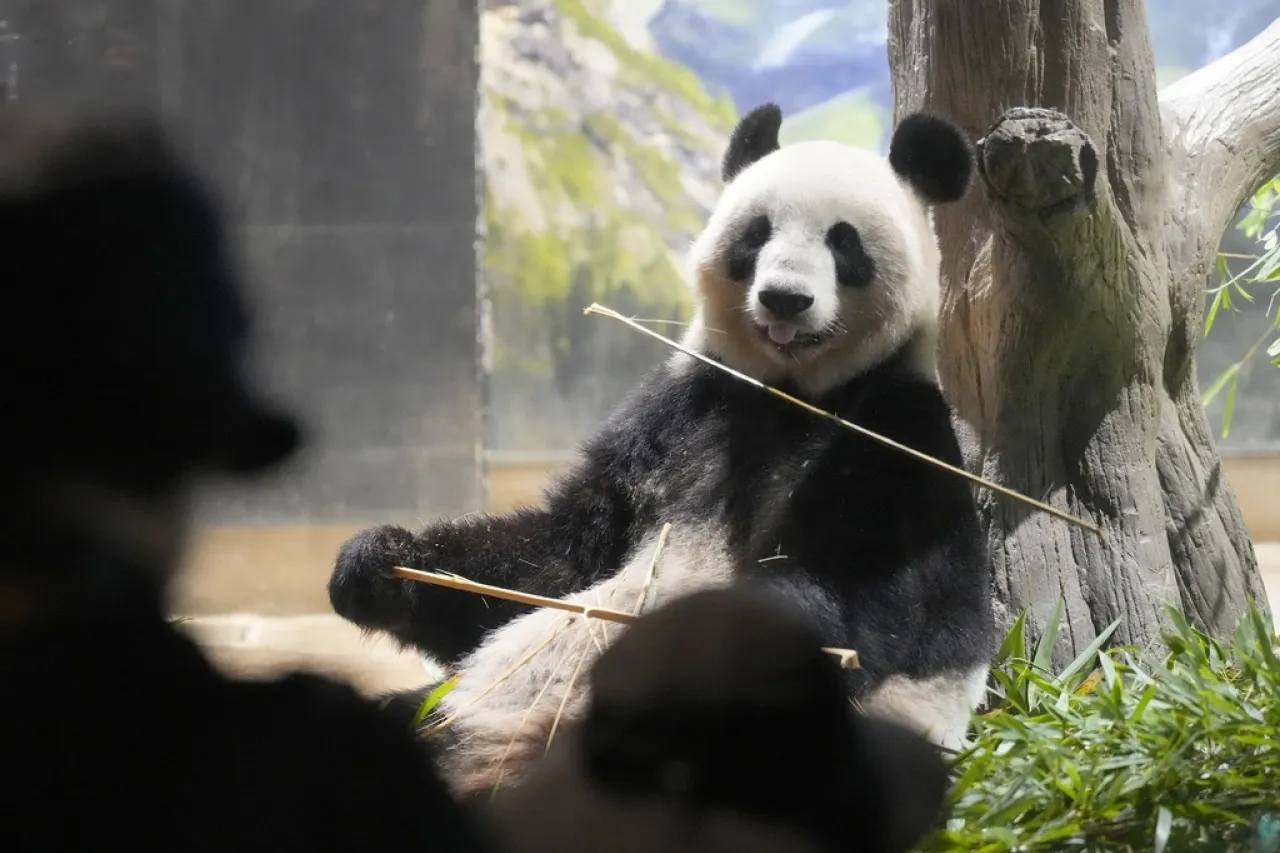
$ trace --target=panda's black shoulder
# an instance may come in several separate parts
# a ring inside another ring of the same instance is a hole
[[[953,419],[953,411],[935,378],[923,375],[905,359],[891,359],[830,394],[820,402],[827,409],[880,436],[954,466],[962,465],[961,450]],[[945,486],[948,493],[967,485],[939,467],[929,465],[895,448],[868,438],[875,447],[872,453],[885,474],[892,474],[910,487]]]
[[[687,364],[669,361],[650,371],[615,410],[587,445],[588,455],[603,456],[618,454],[644,456],[652,452],[665,450],[671,442],[683,443],[712,427],[708,416],[724,412],[742,393],[756,393],[755,389],[711,366],[701,363]]]
[[[864,385],[864,406],[872,419],[895,428],[893,432],[915,437],[931,445],[946,444],[955,436],[951,418],[952,412],[937,381],[906,370],[878,373],[868,377]]]

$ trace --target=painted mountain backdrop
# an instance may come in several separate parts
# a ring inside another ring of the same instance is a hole
[[[491,410],[488,445],[496,451],[561,451],[571,449],[664,353],[662,347],[608,320],[582,317],[583,306],[597,300],[632,315],[677,320],[687,316],[688,292],[681,275],[683,252],[719,193],[718,158],[737,115],[764,101],[777,101],[787,116],[783,142],[823,137],[881,150],[887,143],[891,98],[887,62],[887,3],[879,0],[486,0],[482,9],[482,103],[480,125],[486,183],[485,267],[491,307]],[[1168,83],[1243,44],[1280,16],[1280,0],[1236,0],[1225,8],[1198,0],[1147,0],[1160,81]],[[1261,362],[1241,384],[1231,444],[1242,447],[1280,444],[1280,372]],[[1202,377],[1230,362],[1257,334],[1258,310],[1234,323],[1228,319],[1201,351]]]
[[[670,0],[658,1],[617,0],[613,17],[618,28],[643,40],[647,30],[656,51],[691,68],[712,91],[729,93],[740,110],[770,99],[780,104],[792,120],[794,135],[832,137],[867,146],[887,145],[887,122],[891,101],[887,62],[887,2],[872,0]],[[1274,0],[1243,0],[1229,4],[1229,10],[1194,0],[1149,0],[1147,7],[1161,81],[1166,83],[1219,57],[1255,35],[1280,14],[1280,5]],[[647,7],[647,16],[635,7]]]

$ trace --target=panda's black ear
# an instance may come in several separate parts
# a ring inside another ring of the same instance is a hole
[[[974,169],[975,160],[972,146],[961,129],[945,118],[921,112],[907,115],[895,129],[889,152],[889,162],[894,171],[911,185],[924,200],[936,204],[957,201],[967,192]]]
[[[722,180],[727,184],[744,169],[780,147],[779,136],[783,118],[781,108],[773,103],[766,103],[755,108],[741,119],[732,134],[722,161]]]

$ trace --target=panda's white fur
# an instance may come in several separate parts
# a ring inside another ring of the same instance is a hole
[[[810,394],[818,395],[875,365],[916,335],[912,363],[924,376],[935,377],[936,326],[939,307],[939,255],[930,211],[877,154],[831,141],[806,141],[781,148],[745,169],[727,186],[720,201],[689,253],[690,278],[698,287],[697,311],[686,345],[721,356],[726,363],[768,384],[791,378]],[[821,352],[803,360],[781,356],[775,348],[763,347],[750,324],[765,324],[764,310],[752,296],[779,280],[806,288],[816,300],[805,320],[809,332],[839,324],[843,331]],[[749,312],[743,310],[742,286],[728,279],[716,261],[725,252],[725,242],[761,210],[774,211],[779,232],[760,254],[756,277],[748,295]],[[840,220],[855,223],[868,254],[878,260],[878,276],[885,286],[844,292],[837,286],[832,253],[822,244],[829,223]]]
[[[461,794],[485,790],[503,779],[504,767],[518,772],[545,751],[557,722],[579,719],[586,696],[581,689],[588,670],[607,644],[625,627],[616,623],[545,608],[522,615],[490,634],[479,648],[456,666],[464,676],[442,700],[434,720],[451,728],[445,739],[452,747],[439,753],[443,772]],[[697,590],[732,582],[731,564],[722,530],[710,525],[683,525],[671,528],[659,551],[660,531],[649,534],[618,573],[566,598],[589,606],[638,613],[653,569],[649,599],[651,608]]]
[[[389,578],[392,565],[452,572],[477,581],[619,610],[635,610],[647,583],[653,605],[746,576],[769,586],[811,616],[831,645],[857,648],[864,666],[848,675],[851,697],[867,711],[902,721],[947,747],[958,748],[983,694],[995,645],[988,559],[969,484],[770,396],[682,353],[657,370],[584,447],[582,460],[549,490],[545,507],[443,522],[413,534],[391,525],[362,531],[344,546],[329,585],[335,610],[365,629],[385,631],[463,673],[426,724],[443,770],[459,794],[477,794],[517,778],[541,754],[554,727],[581,714],[584,673],[621,626]],[[742,119],[725,153],[723,196],[689,255],[698,308],[686,345],[758,380],[783,387],[871,430],[956,465],[961,461],[948,410],[937,388],[935,365],[939,257],[928,205],[960,198],[970,179],[971,151],[959,132],[938,118],[916,115],[899,124],[889,159],[830,141],[777,146],[780,111],[767,104]],[[652,576],[662,524],[672,525]]]

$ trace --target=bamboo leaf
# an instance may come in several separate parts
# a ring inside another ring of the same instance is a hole
[[[445,696],[455,688],[462,677],[462,673],[457,673],[440,684],[431,691],[419,707],[410,727],[416,730]]]
[[[1063,597],[1059,597],[1054,606],[1045,625],[1033,657],[1033,662],[1036,668],[1042,671],[1047,671],[1051,663],[1053,652],[1058,640],[1065,606]]]
[[[1224,402],[1223,419],[1223,424],[1221,436],[1224,440],[1229,437],[1231,423],[1234,410],[1238,385],[1238,378],[1239,374],[1237,371],[1232,377],[1227,390],[1227,396]]]
[[[1237,362],[1225,370],[1211,385],[1202,397],[1202,404],[1207,406],[1227,384],[1241,369],[1241,363]]]
[[[1173,817],[1172,813],[1168,808],[1161,806],[1158,810],[1158,815],[1155,829],[1154,842],[1154,853],[1163,853],[1168,842],[1171,832],[1173,824]]]
[[[1218,311],[1222,306],[1224,301],[1225,288],[1219,288],[1215,293],[1208,310],[1206,314],[1204,332],[1206,337],[1210,332],[1217,315]],[[1225,266],[1225,258],[1219,256],[1219,275],[1225,278],[1226,267]]]

